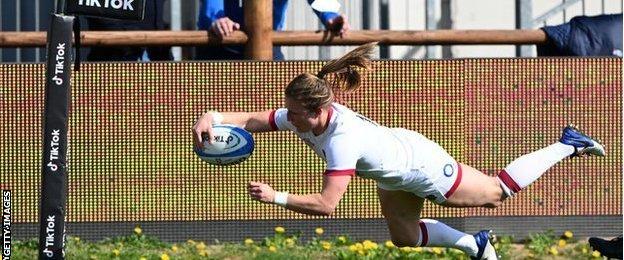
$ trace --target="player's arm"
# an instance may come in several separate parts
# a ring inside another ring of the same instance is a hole
[[[248,112],[223,112],[219,113],[213,112],[206,112],[197,120],[192,129],[194,143],[196,147],[200,146],[203,134],[208,134],[208,140],[213,140],[212,127],[213,124],[232,124],[245,129],[246,130],[253,133],[271,131],[272,129],[269,120],[273,110],[266,110],[268,111]]]
[[[274,191],[269,185],[257,182],[249,182],[249,195],[254,199],[266,203],[280,204],[290,210],[300,213],[312,215],[321,215],[328,216],[333,213],[342,197],[346,191],[349,183],[351,179],[351,175],[325,176],[323,178],[323,187],[320,193],[300,195],[294,194],[286,194],[285,201],[280,201],[276,196],[280,196],[279,192]]]

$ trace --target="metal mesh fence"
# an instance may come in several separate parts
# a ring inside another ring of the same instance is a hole
[[[81,223],[162,223],[162,230],[155,229],[154,235],[166,236],[172,232],[194,232],[190,230],[171,228],[181,222],[203,222],[207,225],[217,225],[222,221],[248,223],[255,221],[314,221],[328,218],[302,215],[281,208],[252,201],[246,193],[246,183],[253,180],[269,183],[276,189],[302,194],[320,191],[324,163],[293,134],[281,132],[255,134],[256,149],[252,157],[241,164],[229,167],[216,167],[204,163],[193,153],[190,129],[197,117],[207,110],[232,111],[250,111],[272,109],[283,106],[283,87],[300,72],[317,72],[323,62],[208,62],[204,63],[88,63],[72,75],[72,100],[69,127],[69,169],[68,234]],[[607,149],[607,157],[582,160],[566,160],[552,169],[533,185],[497,209],[449,209],[427,203],[422,217],[434,218],[548,216],[605,216],[622,214],[622,116],[621,59],[479,59],[424,61],[377,61],[357,92],[342,97],[342,103],[374,120],[387,126],[413,129],[438,142],[455,158],[493,175],[516,157],[558,141],[561,128],[568,123],[575,123],[588,133],[601,139]],[[0,134],[1,187],[12,190],[14,224],[37,222],[41,165],[41,120],[44,92],[44,68],[42,64],[1,64],[0,72],[4,81],[0,86],[1,127]],[[355,178],[331,220],[381,219],[374,182]],[[205,239],[228,237],[228,229],[215,229]],[[367,227],[359,225],[353,232]]]

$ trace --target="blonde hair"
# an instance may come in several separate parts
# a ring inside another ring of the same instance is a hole
[[[319,108],[327,106],[334,102],[336,97],[334,92],[352,92],[359,88],[362,80],[361,75],[357,68],[361,68],[365,70],[371,69],[370,55],[378,42],[372,42],[360,46],[346,54],[340,58],[326,63],[316,75],[308,73],[303,73],[294,78],[288,85],[285,90],[286,97],[291,98],[300,102],[302,106],[311,112],[315,111]],[[326,78],[332,74],[331,82]]]

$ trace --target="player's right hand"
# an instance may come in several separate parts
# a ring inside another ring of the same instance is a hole
[[[241,29],[240,28],[240,24],[233,21],[229,18],[228,17],[224,17],[216,20],[212,23],[210,30],[215,34],[221,38],[231,35],[233,31]]]
[[[212,126],[213,118],[211,113],[207,112],[202,115],[196,122],[192,128],[193,141],[196,148],[202,148],[203,144],[204,137],[207,137],[208,142],[212,144],[214,136],[213,135]]]

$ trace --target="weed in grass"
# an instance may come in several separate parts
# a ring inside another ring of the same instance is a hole
[[[551,251],[551,247],[555,244],[555,236],[552,230],[549,230],[544,233],[534,234],[530,234],[527,246],[535,255],[544,255]]]

